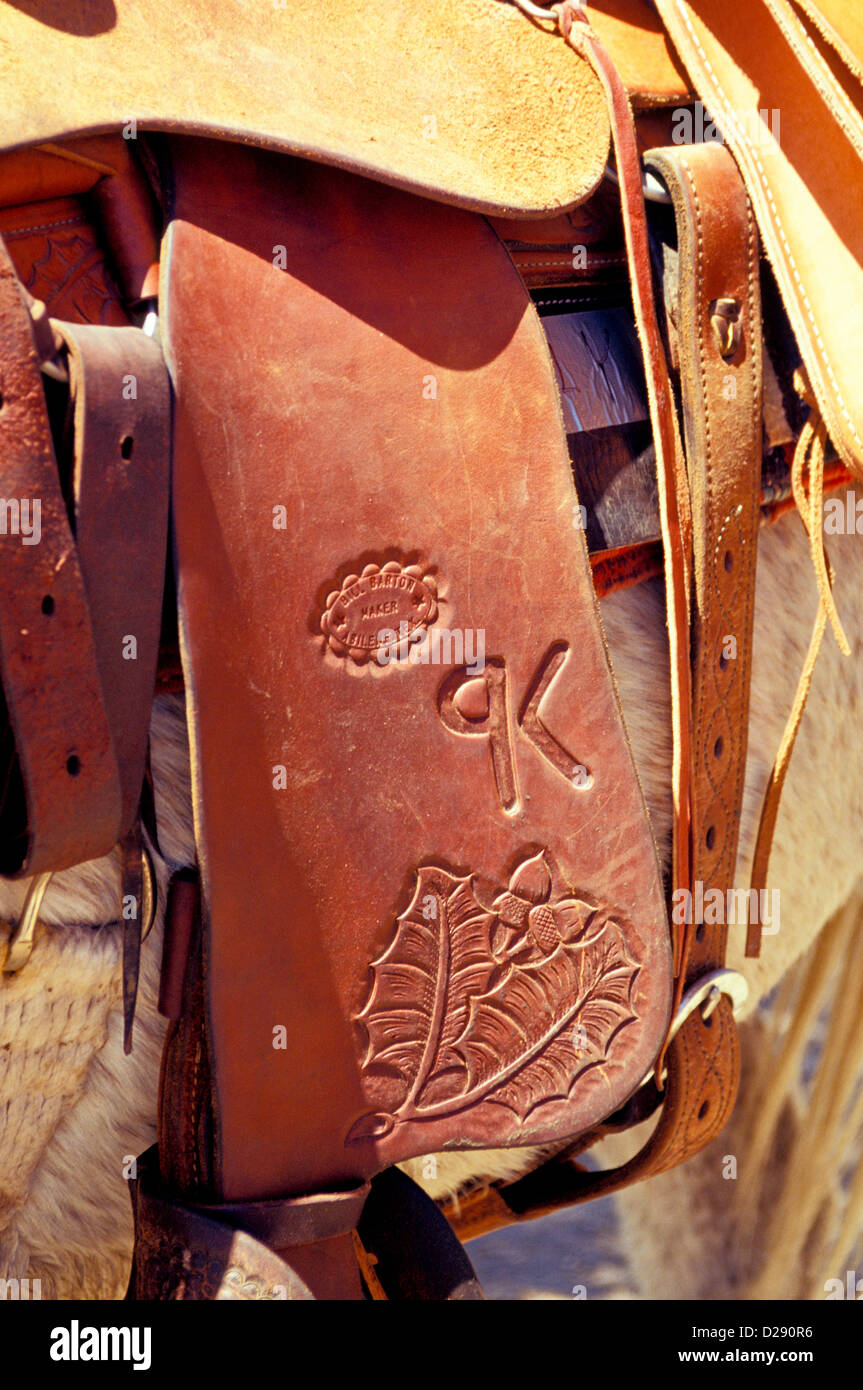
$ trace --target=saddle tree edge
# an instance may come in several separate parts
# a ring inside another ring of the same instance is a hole
[[[208,1173],[191,1164],[185,1059],[166,1059],[159,1164],[172,1189],[232,1201],[345,1189],[397,1161],[443,1148],[544,1143],[588,1130],[637,1089],[669,1025],[671,952],[658,864],[602,638],[547,345],[534,309],[505,251],[482,218],[320,166],[178,138],[170,142],[174,204],[164,252],[162,337],[175,390],[174,526],[183,654],[190,713],[195,813],[204,895],[206,1026],[215,1132]],[[226,637],[237,623],[254,636],[241,662]],[[223,343],[228,321],[247,369],[239,374]],[[405,633],[426,644],[426,660],[412,660]],[[466,644],[483,642],[484,662],[464,661]]]

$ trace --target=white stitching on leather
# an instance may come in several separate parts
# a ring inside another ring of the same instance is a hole
[[[863,452],[863,443],[855,428],[852,418],[845,404],[816,323],[777,209],[767,181],[767,177],[756,151],[745,130],[739,128],[734,113],[717,75],[701,45],[684,7],[684,0],[676,0],[676,7],[709,74],[715,84],[716,90],[732,123],[732,128],[739,131],[740,137],[750,151],[765,193],[774,216],[777,229],[787,254],[791,269],[802,299],[824,367],[833,386],[839,411],[844,418],[855,443]]]

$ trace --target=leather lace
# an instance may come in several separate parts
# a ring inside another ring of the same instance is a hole
[[[761,812],[750,886],[759,891],[765,887],[776,820],[785,779],[807,700],[816,662],[828,620],[842,655],[849,656],[851,649],[841,623],[832,592],[835,576],[823,540],[824,470],[827,430],[805,370],[801,367],[795,372],[794,386],[810,412],[796,445],[791,474],[794,500],[807,533],[819,597],[818,610],[794,700],[771,773]],[[761,925],[756,921],[748,927],[746,956],[758,956],[760,948]]]

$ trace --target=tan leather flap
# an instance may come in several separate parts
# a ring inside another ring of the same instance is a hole
[[[4,4],[0,10],[0,79],[4,96],[0,125],[0,151],[72,135],[138,128],[227,136],[336,164],[481,211],[535,213],[573,206],[589,194],[601,176],[608,154],[609,128],[600,86],[592,71],[566,44],[502,0],[398,0],[397,4],[347,7],[315,0],[262,0],[253,4],[224,0],[98,0],[85,6],[60,4],[57,0],[28,0],[26,6]]]
[[[858,476],[863,476],[863,393],[860,388],[860,326],[863,321],[863,223],[858,212],[863,183],[863,126],[859,88],[851,103],[852,83],[842,88],[784,0],[749,0],[744,7],[722,0],[657,0],[659,11],[703,101],[716,119],[744,177],[765,249],[770,260],[827,428],[842,460]]]

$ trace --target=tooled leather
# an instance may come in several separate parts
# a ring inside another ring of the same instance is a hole
[[[163,1181],[174,1190],[203,1199],[217,1200],[220,1194],[214,1180],[215,1134],[204,994],[200,919],[199,914],[186,968],[181,1017],[169,1028],[162,1056],[158,1121],[160,1170]]]
[[[557,524],[574,495],[546,343],[510,261],[480,221],[310,165],[285,167],[262,153],[172,144],[178,202],[166,256],[165,336],[176,392],[175,512],[192,719],[197,725],[194,785],[207,913],[207,1015],[217,1099],[219,1197],[232,1200],[329,1190],[438,1143],[455,1146],[591,1128],[649,1066],[667,1021],[669,957],[664,908],[605,665],[585,554]],[[455,657],[392,671],[373,660],[362,611],[394,612],[400,595],[414,595],[415,620],[448,628],[453,603],[465,628],[488,635],[485,671],[469,682]],[[207,301],[193,286],[206,262],[227,293],[253,270],[273,308],[249,325],[249,359],[270,371],[272,391],[250,398],[221,352]],[[622,1065],[606,1070],[568,1045],[582,994],[567,972],[585,947],[615,1029],[598,1040]],[[240,534],[234,487],[280,496],[286,458],[297,480],[288,519],[297,541]],[[589,734],[597,773],[616,812],[596,838],[574,756]],[[319,381],[341,372],[346,352],[365,403],[362,429],[334,428],[333,408],[357,422],[350,398],[313,399]],[[219,655],[237,592],[259,637],[240,667]],[[416,262],[411,308],[380,289],[391,270],[392,225]],[[471,1064],[441,1060],[453,1009],[474,1007],[470,1017]],[[514,980],[504,1045],[489,1049],[489,989]],[[619,922],[606,905],[605,873],[634,892],[645,925]],[[289,271],[233,252],[257,244],[278,217]],[[215,369],[226,410],[239,388],[244,402],[228,445],[210,410]],[[533,455],[532,488],[549,501],[516,530],[526,448]],[[284,796],[266,763],[284,763],[289,785],[315,767],[301,797]],[[476,924],[472,971],[449,976],[463,956],[466,923]],[[214,534],[237,560],[229,566],[212,565]],[[237,800],[259,808],[253,823],[236,818]],[[421,404],[424,379],[437,385],[426,412]],[[299,672],[290,694],[278,699],[288,670]],[[348,240],[330,240],[330,226],[354,228]],[[231,786],[212,773],[231,759]],[[529,1011],[525,999],[543,989],[543,1006]],[[219,510],[202,524],[201,496]],[[578,624],[578,669],[568,656]],[[289,391],[293,411],[281,411],[279,392]],[[592,900],[578,908],[575,886]]]

